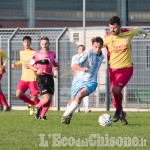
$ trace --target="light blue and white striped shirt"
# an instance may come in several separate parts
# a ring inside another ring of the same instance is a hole
[[[104,60],[104,54],[103,56],[102,51],[100,55],[101,56],[97,56],[94,51],[95,50],[91,49],[89,50],[84,51],[77,59],[76,59],[74,64],[78,64],[82,67],[87,67],[89,70],[85,72],[79,71],[77,71],[76,76],[78,78],[85,81],[97,82],[97,77],[98,71],[101,65],[103,58]]]

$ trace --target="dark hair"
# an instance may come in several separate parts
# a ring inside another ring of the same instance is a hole
[[[49,43],[49,38],[44,36],[43,36],[40,41],[43,40],[47,40]]]
[[[78,49],[79,47],[83,47],[85,50],[85,46],[83,45],[78,45]]]
[[[31,39],[32,40],[30,36],[24,36],[23,41],[25,40],[29,40],[31,43]]]
[[[101,44],[102,47],[103,45],[103,39],[100,37],[96,37],[92,39],[92,44],[95,42],[97,42]]]
[[[114,24],[121,25],[120,18],[118,16],[114,16],[110,18],[109,23],[109,24],[114,25]]]

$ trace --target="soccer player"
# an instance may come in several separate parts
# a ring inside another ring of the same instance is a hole
[[[115,113],[112,120],[115,122],[119,120],[120,119],[122,124],[125,125],[129,124],[128,123],[126,119],[126,114],[123,110],[122,105],[122,100],[123,96],[121,91],[129,81],[132,76],[133,72],[132,54],[131,45],[132,38],[136,35],[140,34],[144,34],[144,38],[145,37],[149,34],[147,32],[142,29],[138,28],[130,29],[121,29],[121,25],[120,18],[116,16],[113,16],[109,21],[109,27],[110,31],[103,39],[104,43],[104,47],[106,47],[108,51],[109,67],[109,75],[111,87],[111,93],[113,96],[113,103],[116,109]]]
[[[12,68],[18,67],[18,66],[22,65],[22,74],[20,82],[18,84],[16,92],[16,97],[27,103],[31,105],[30,114],[31,115],[33,115],[34,111],[34,105],[39,103],[38,95],[39,93],[38,88],[36,84],[36,76],[35,72],[31,69],[28,68],[28,64],[33,55],[37,52],[31,48],[30,49],[31,43],[31,37],[29,36],[25,36],[23,39],[23,43],[24,49],[20,50],[19,54],[20,56],[20,61],[12,64]],[[29,87],[30,91],[30,94],[32,98],[32,100],[29,98],[24,94]]]
[[[36,118],[42,120],[46,120],[46,116],[45,115],[50,106],[54,92],[54,78],[52,70],[54,66],[54,68],[57,72],[58,70],[59,64],[56,59],[55,53],[54,52],[49,50],[49,47],[50,43],[48,37],[42,37],[40,41],[40,45],[42,49],[39,52],[35,53],[33,57],[30,61],[28,66],[37,73],[37,80],[36,80],[38,88],[39,88],[40,94],[41,96],[42,94],[43,98],[38,105],[35,106],[34,114]],[[36,65],[36,68],[33,66]],[[41,116],[40,113],[40,109],[41,111]]]
[[[84,51],[79,58],[78,58],[73,66],[73,69],[77,70],[76,77],[75,76],[72,83],[71,92],[71,97],[73,100],[69,107],[67,107],[67,108],[61,119],[61,122],[65,124],[70,124],[70,120],[74,111],[79,107],[81,102],[84,97],[89,95],[96,90],[97,84],[97,77],[98,71],[101,65],[103,58],[104,60],[104,56],[101,51],[101,50],[103,46],[103,41],[101,37],[96,37],[92,39],[92,49]]]
[[[78,54],[74,55],[72,58],[71,68],[72,66],[73,68],[73,66],[76,61],[85,50],[85,46],[83,45],[79,45],[78,48],[77,52],[78,50]],[[91,112],[91,109],[89,109],[89,100],[90,102],[89,96],[87,96],[83,98],[83,105],[85,109],[86,114],[87,112]],[[76,71],[78,71],[72,68],[74,76],[76,76]],[[76,112],[80,112],[80,107],[76,109]],[[71,101],[72,103],[72,98]],[[69,103],[70,105],[70,102]]]
[[[7,56],[1,48],[0,50],[0,82],[2,78],[2,77],[5,72],[5,67],[8,60],[8,57]],[[2,102],[3,102],[6,108],[5,107],[5,111],[10,111],[11,109],[7,102],[5,97],[2,91],[1,86],[1,81],[0,83],[0,111],[4,109],[3,108]],[[3,62],[3,57],[5,60],[4,64]]]

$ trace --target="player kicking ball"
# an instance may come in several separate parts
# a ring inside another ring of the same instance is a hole
[[[103,41],[101,37],[96,37],[92,39],[92,49],[84,51],[81,55],[76,61],[73,66],[73,69],[78,70],[76,74],[76,78],[75,76],[72,83],[71,92],[71,97],[73,100],[72,102],[67,108],[61,119],[61,122],[65,124],[70,124],[70,121],[72,117],[73,112],[79,107],[81,102],[84,97],[89,95],[95,91],[98,85],[97,80],[98,71],[101,65],[103,58],[104,60],[104,56],[101,51],[101,50],[103,46]]]

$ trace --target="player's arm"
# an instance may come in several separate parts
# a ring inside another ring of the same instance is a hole
[[[135,32],[135,35],[139,34],[143,34],[144,38],[146,38],[148,34],[149,33],[145,30],[140,28],[136,28],[132,30]],[[137,30],[137,34],[136,32]]]
[[[88,59],[88,53],[87,52],[83,52],[79,58],[77,59],[73,65],[72,69],[75,70],[77,70],[85,72],[88,70],[90,70],[86,67],[82,67],[82,65],[81,64]]]
[[[12,63],[11,66],[13,68],[17,67],[22,65],[21,57],[20,57],[20,61],[16,62],[17,63]],[[20,53],[18,54],[20,55]]]
[[[2,56],[5,60],[2,66],[1,65],[1,70],[4,70],[8,60],[8,57],[7,56],[1,48],[0,50],[0,54],[1,52]]]
[[[54,60],[53,64],[54,66],[54,70],[58,71],[59,67],[59,63],[57,59],[56,60],[56,55],[54,53]]]
[[[74,64],[73,67],[73,69],[85,72],[89,70],[87,67],[82,67],[78,64]]]

